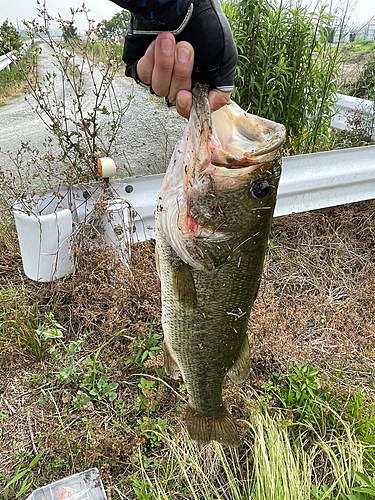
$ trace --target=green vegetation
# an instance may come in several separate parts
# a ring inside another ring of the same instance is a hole
[[[26,54],[22,58],[18,59],[16,64],[11,64],[7,70],[0,71],[0,99],[3,99],[9,96],[16,94],[20,94],[21,92],[26,90],[25,81],[25,75],[29,73],[29,70],[32,59],[32,51],[28,50]]]
[[[352,96],[358,97],[375,101],[375,51],[369,58],[366,62],[359,76],[358,80],[352,87],[349,91]]]
[[[109,20],[103,20],[98,24],[97,29],[97,33],[100,38],[107,39],[113,39],[118,42],[122,42],[126,34],[130,21],[130,12],[126,10],[122,10],[117,13]]]
[[[358,60],[358,56],[368,55],[370,53],[375,50],[375,41],[371,40],[358,40],[346,44],[341,47],[339,59],[339,63],[351,62],[355,62]]]
[[[21,37],[17,31],[8,20],[5,20],[0,27],[0,56],[5,54],[14,50],[19,50],[22,44]]]
[[[324,7],[317,13],[309,13],[307,8],[300,2],[288,4],[259,0],[251,2],[241,0],[237,2],[228,2],[223,4],[225,12],[230,22],[239,53],[239,62],[235,82],[234,98],[244,109],[248,109],[253,113],[284,124],[287,129],[287,138],[285,149],[287,154],[300,154],[326,148],[334,98],[335,82],[338,72],[337,62],[338,46],[332,51],[326,37],[332,22]]]
[[[73,22],[69,23],[64,23],[62,31],[62,36],[65,43],[70,42],[75,39],[78,39],[78,31],[76,27],[74,26]]]

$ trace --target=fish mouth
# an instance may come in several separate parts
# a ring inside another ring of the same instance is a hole
[[[271,121],[245,112],[234,102],[230,101],[227,105],[212,113],[212,139],[217,145],[212,152],[211,162],[214,166],[223,167],[230,169],[247,167],[269,161],[279,152],[285,140],[285,129],[283,125]]]

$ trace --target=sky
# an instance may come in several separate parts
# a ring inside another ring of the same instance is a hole
[[[70,8],[77,8],[81,7],[83,3],[90,11],[90,16],[95,22],[99,22],[104,19],[109,19],[117,12],[121,11],[121,8],[109,0],[45,0],[46,8],[47,12],[54,17],[60,14],[63,19],[71,19],[71,15]],[[37,17],[37,0],[1,0],[0,11],[0,25],[7,18],[14,26],[21,25],[22,20],[32,20]],[[75,25],[81,29],[86,27],[85,17],[82,13],[75,16],[76,21]],[[39,1],[43,4],[43,0]]]
[[[1,0],[0,13],[0,25],[6,18],[15,26],[19,25],[21,27],[22,20],[33,20],[37,15],[37,0]],[[109,0],[85,0],[86,7],[90,9],[90,16],[95,22],[99,22],[104,19],[109,19],[117,12],[122,9]],[[45,0],[48,13],[55,16],[59,14],[65,19],[70,19],[70,7],[76,8],[82,6],[82,0]],[[350,0],[353,4],[356,3],[352,16],[352,20],[366,20],[375,14],[375,0]],[[86,28],[83,14],[76,16],[76,26],[82,29]],[[305,0],[307,4],[315,5],[315,0]],[[340,3],[341,5],[344,1],[337,2],[337,0],[332,0],[335,4]],[[326,0],[328,4],[330,0]]]

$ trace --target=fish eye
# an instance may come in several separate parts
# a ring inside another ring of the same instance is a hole
[[[262,180],[257,182],[252,186],[251,191],[251,195],[254,197],[252,198],[261,199],[265,197],[269,194],[270,190],[270,186],[267,180]]]

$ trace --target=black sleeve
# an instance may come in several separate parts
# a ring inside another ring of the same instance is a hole
[[[193,0],[187,11],[160,28],[152,22],[148,21],[133,13],[131,17],[131,24],[125,39],[123,59],[126,64],[126,75],[133,78],[140,84],[137,74],[136,67],[139,60],[144,54],[150,44],[161,31],[169,31],[175,36],[176,42],[187,41],[193,46],[195,55],[194,60],[194,67],[192,75],[192,84],[199,82],[208,84],[210,88],[215,88],[224,91],[232,91],[238,57],[236,48],[229,24],[222,10],[218,0]]]
[[[112,2],[125,9],[142,17],[146,21],[150,22],[155,26],[163,26],[170,21],[176,18],[187,11],[192,0],[111,0]]]

